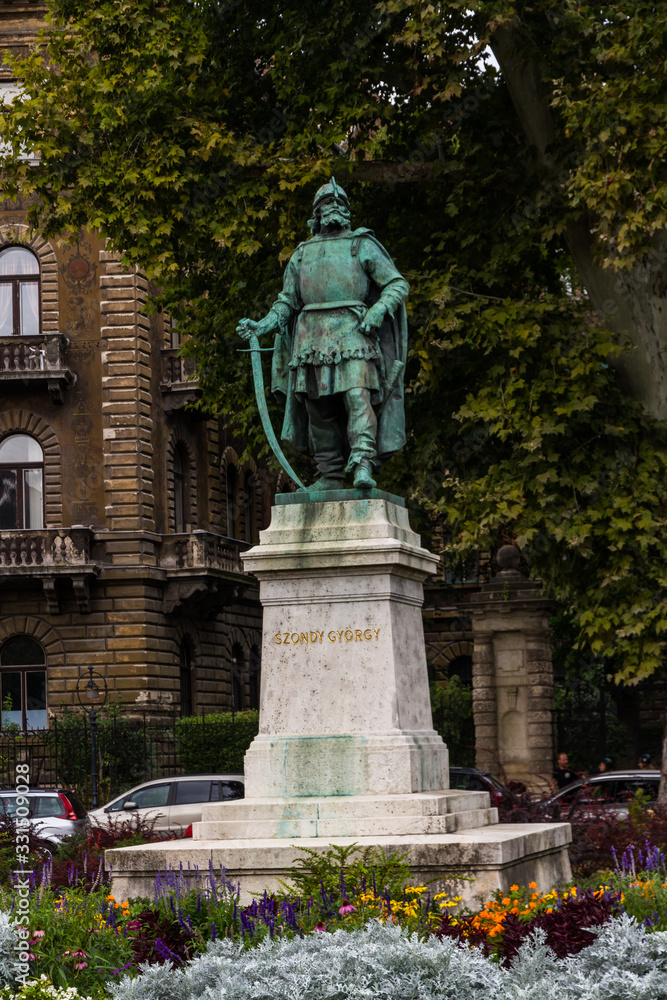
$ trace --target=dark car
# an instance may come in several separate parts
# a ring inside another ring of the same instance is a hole
[[[504,785],[492,775],[472,767],[455,767],[450,767],[450,788],[473,791],[486,791],[490,793],[491,806],[499,806],[508,792]]]
[[[619,819],[626,819],[629,813],[629,804],[635,800],[639,791],[644,793],[643,800],[647,806],[654,804],[658,795],[661,771],[652,769],[628,769],[595,774],[574,782],[555,793],[541,804],[546,818],[558,821],[569,819],[573,821],[595,815],[601,810],[614,813]]]

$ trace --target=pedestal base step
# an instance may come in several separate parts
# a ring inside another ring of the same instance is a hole
[[[280,880],[287,881],[292,866],[302,855],[298,848],[305,847],[325,854],[332,844],[380,848],[388,855],[394,852],[405,853],[416,884],[428,884],[432,892],[446,892],[463,897],[463,905],[478,907],[497,889],[508,890],[512,884],[526,885],[534,880],[542,892],[572,878],[567,848],[572,836],[569,823],[492,825],[457,833],[428,836],[382,836],[347,838],[302,838],[296,845],[273,839],[216,841],[212,840],[175,841],[108,850],[105,863],[113,865],[111,890],[118,900],[140,896],[153,897],[154,878],[157,873],[181,867],[194,881],[207,874],[211,863],[216,871],[223,867],[232,881],[241,884],[241,903],[250,903],[252,894],[280,890]]]
[[[193,825],[193,835],[197,840],[220,839],[257,839],[261,838],[294,839],[313,837],[365,837],[443,834],[497,823],[497,809],[489,807],[488,792],[447,791],[398,795],[384,795],[271,798],[250,798],[239,801],[203,806],[202,821]]]

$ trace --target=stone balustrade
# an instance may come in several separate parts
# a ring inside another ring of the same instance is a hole
[[[188,570],[217,570],[228,573],[244,573],[240,553],[250,547],[249,543],[200,530],[190,533],[163,535],[160,566],[165,569]]]
[[[89,565],[91,561],[90,549],[93,532],[85,528],[58,528],[54,529],[33,530],[29,529],[0,532],[0,571],[42,567],[46,569],[81,567]]]
[[[67,366],[65,355],[68,340],[62,333],[50,333],[36,336],[16,336],[0,337],[0,381],[7,383],[15,382],[22,387],[27,382],[42,383],[46,386],[54,403],[61,404],[64,400],[64,390],[75,383],[77,377]]]
[[[180,348],[170,348],[162,350],[162,372],[161,381],[163,384],[186,383],[198,382],[195,376],[196,370],[194,358],[184,357],[179,354]]]
[[[186,404],[195,402],[201,397],[194,359],[181,356],[179,352],[181,348],[169,348],[162,351],[161,389],[163,400],[164,409],[168,412],[182,409]]]
[[[51,371],[58,371],[65,368],[64,351],[68,340],[61,334],[48,334],[36,336],[16,336],[0,338],[0,372]]]

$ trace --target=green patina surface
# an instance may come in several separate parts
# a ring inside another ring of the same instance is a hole
[[[331,490],[325,491],[312,489],[304,492],[294,493],[280,493],[275,495],[274,500],[276,505],[293,505],[311,503],[345,501],[362,501],[374,499],[385,500],[401,507],[405,507],[405,502],[403,498],[397,495],[374,488],[368,489],[349,489]]]
[[[407,323],[404,302],[410,287],[370,229],[351,230],[348,198],[334,178],[317,192],[310,226],[314,236],[298,246],[286,268],[282,290],[266,316],[258,322],[243,318],[236,331],[247,340],[275,333],[271,389],[285,405],[282,439],[314,457],[319,475],[308,494],[340,491],[349,474],[356,489],[371,491],[376,485],[373,475],[388,458],[405,444],[403,377],[407,355]],[[275,439],[264,403],[264,390],[259,362],[252,363],[260,413],[271,446],[286,472],[301,486]],[[257,341],[252,341],[253,358],[259,358]]]

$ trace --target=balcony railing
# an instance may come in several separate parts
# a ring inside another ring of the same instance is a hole
[[[160,567],[168,573],[163,605],[165,613],[170,614],[178,609],[189,608],[191,613],[206,616],[217,613],[223,604],[252,584],[252,577],[244,573],[240,554],[250,547],[249,543],[200,530],[190,533],[162,535]]]
[[[76,378],[74,374],[67,366],[65,359],[65,352],[68,342],[63,334],[55,333],[36,336],[20,336],[0,337],[0,381],[7,382],[18,381],[22,383],[33,382],[45,384],[54,402],[63,403],[63,391],[75,382]]]
[[[10,570],[28,570],[40,567],[50,571],[85,567],[91,564],[91,540],[94,533],[88,528],[59,528],[39,530],[24,529],[0,532],[0,572]]]
[[[170,348],[162,350],[161,389],[164,399],[165,409],[172,410],[181,408],[185,403],[196,401],[200,396],[199,387],[194,359],[179,355],[180,348]]]
[[[179,352],[180,348],[171,348],[162,350],[162,384],[167,383],[171,384],[197,381],[195,377],[196,370],[196,366],[193,358],[180,356]]]
[[[94,535],[92,530],[84,527],[37,529],[23,529],[0,531],[0,580],[10,581],[19,577],[33,577],[41,580],[49,613],[56,614],[60,612],[60,589],[56,582],[66,579],[70,581],[80,612],[90,612],[90,582],[97,574],[100,566],[91,558],[91,545]]]
[[[240,553],[251,546],[247,543],[239,540],[227,538],[210,532],[197,530],[188,534],[163,535],[161,565],[164,569],[203,571],[216,570],[228,573],[244,573]]]

